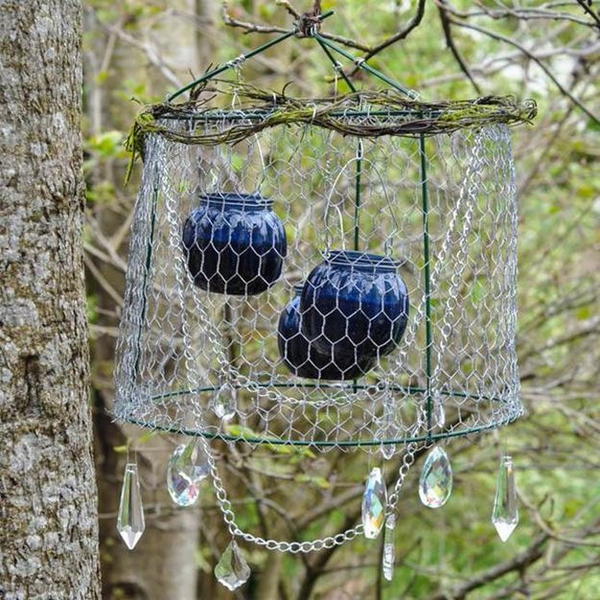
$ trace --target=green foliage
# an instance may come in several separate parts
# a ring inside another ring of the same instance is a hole
[[[88,294],[87,299],[86,307],[86,311],[88,323],[96,323],[98,318],[97,308],[98,302],[98,297],[94,294]]]

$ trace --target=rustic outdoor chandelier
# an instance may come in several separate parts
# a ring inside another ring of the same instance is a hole
[[[200,482],[209,476],[232,539],[214,573],[231,590],[244,583],[251,573],[235,541],[243,540],[283,552],[309,552],[345,543],[359,535],[375,538],[385,526],[384,576],[391,580],[393,568],[395,511],[405,478],[417,455],[430,448],[418,486],[422,501],[433,508],[444,504],[452,489],[452,470],[442,441],[488,431],[512,422],[522,414],[515,347],[517,243],[517,203],[509,126],[529,121],[536,112],[532,102],[520,106],[507,96],[434,103],[419,102],[416,94],[318,34],[318,23],[332,13],[326,13],[223,65],[173,94],[165,104],[150,106],[138,116],[128,143],[144,160],[143,178],[133,220],[125,301],[118,347],[116,419],[151,429],[190,437],[172,454],[167,481],[173,500],[184,507],[197,500]],[[379,467],[367,474],[361,523],[338,535],[303,541],[267,540],[240,529],[210,447],[213,439],[254,447],[305,446],[314,451],[362,451],[388,459],[402,453],[398,476],[389,493]],[[238,79],[243,61],[292,36],[310,37],[332,63],[335,82],[344,80],[352,93],[320,99],[303,99],[260,90]],[[117,529],[132,549],[145,527],[136,464],[127,462]],[[502,458],[493,522],[505,540],[518,521],[510,458]],[[384,91],[358,91],[336,58],[343,57],[387,86]],[[229,68],[239,75],[232,82],[216,79]],[[189,102],[172,102],[190,90]]]

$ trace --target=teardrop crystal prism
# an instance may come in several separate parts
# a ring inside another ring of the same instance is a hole
[[[229,421],[235,416],[236,408],[236,389],[230,384],[226,382],[219,390],[215,396],[213,402],[213,411],[218,418],[224,421]]]
[[[387,492],[380,467],[376,467],[372,469],[365,485],[365,489],[362,502],[362,522],[364,530],[364,534],[366,538],[373,539],[379,535],[384,523],[387,498]]]
[[[429,406],[428,404],[423,405],[422,414],[422,420],[425,426],[432,429],[438,428],[441,429],[444,427],[446,418],[444,406],[441,394],[435,393],[431,400],[431,408],[430,421],[428,412]]]
[[[236,589],[245,583],[251,575],[251,571],[234,540],[232,540],[222,555],[214,570],[214,574],[219,582],[228,589],[232,591]]]
[[[396,445],[387,443],[388,444],[381,444],[380,450],[383,457],[387,460],[391,459],[394,455],[396,451]]]
[[[502,542],[506,542],[518,524],[519,520],[516,489],[513,465],[511,456],[504,455],[501,460],[497,480],[497,486],[492,515],[492,521]]]
[[[187,444],[182,444],[175,449],[168,463],[167,472],[167,487],[172,500],[180,506],[189,506],[195,503],[199,496],[200,490],[200,483],[206,478],[210,471],[209,465],[204,452],[198,445],[198,440],[194,439]]]
[[[398,428],[395,422],[395,407],[392,399],[388,396],[386,396],[383,401],[383,413],[381,419],[381,425],[378,433],[378,437],[381,441],[380,451],[384,459],[388,460],[392,458],[396,451],[396,444],[388,443],[384,443],[396,439],[399,435]]]
[[[395,529],[396,519],[394,514],[389,514],[385,522],[383,555],[382,560],[382,569],[384,577],[387,581],[392,581],[395,561]]]
[[[445,411],[441,396],[437,395],[434,399],[433,403],[432,416],[432,426],[442,429],[445,424]]]
[[[145,523],[140,488],[138,471],[136,463],[127,463],[125,467],[124,477],[121,492],[120,502],[117,521],[117,529],[128,548],[132,550],[136,545],[140,539],[145,529]]]
[[[431,508],[438,508],[444,505],[451,494],[453,481],[451,465],[447,454],[441,447],[437,446],[431,450],[426,459],[420,476],[419,489],[419,495],[423,504]]]

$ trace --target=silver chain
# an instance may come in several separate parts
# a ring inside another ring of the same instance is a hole
[[[308,553],[340,545],[352,540],[363,533],[362,523],[337,535],[301,542],[293,542],[269,539],[254,535],[244,531],[237,525],[235,514],[219,473],[210,445],[205,437],[201,437],[201,443],[208,461],[216,497],[225,522],[231,535],[235,537],[239,537],[250,543],[265,547],[270,550],[295,554],[300,553]]]
[[[359,524],[338,534],[303,542],[268,539],[243,531],[236,522],[236,517],[221,478],[209,443],[206,438],[200,437],[201,443],[209,465],[217,502],[229,531],[233,537],[239,537],[248,542],[265,547],[270,550],[295,554],[300,553],[309,553],[344,544],[363,534],[363,525]],[[430,447],[434,444],[430,441],[420,445],[416,442],[409,443],[403,457],[392,493],[388,497],[386,508],[386,518],[394,513],[407,475],[416,458],[416,453],[420,446],[425,449]]]

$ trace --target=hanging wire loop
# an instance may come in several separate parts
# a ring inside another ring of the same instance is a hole
[[[301,14],[295,25],[298,37],[314,37],[316,33],[320,30],[322,20],[321,9],[321,0],[315,0],[312,10]]]
[[[237,58],[207,72],[199,78],[180,88],[167,97],[167,103],[170,103],[184,93],[197,87],[213,79],[227,70],[238,65],[247,60],[265,51],[289,38],[298,34],[299,30],[296,25],[293,29],[244,54]],[[329,10],[313,18],[313,28],[315,27],[314,20],[318,25],[325,19],[333,15],[335,11]]]

